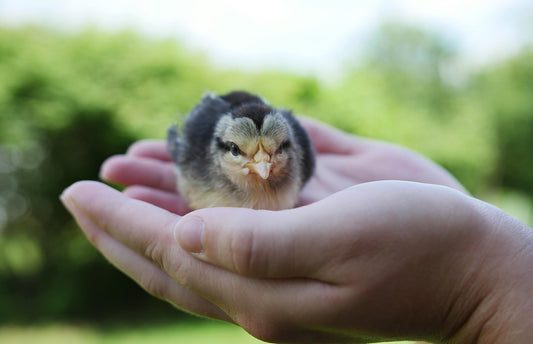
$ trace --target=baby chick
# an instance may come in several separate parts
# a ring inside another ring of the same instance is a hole
[[[179,135],[176,125],[169,128],[167,139],[168,151],[176,165],[177,188],[192,209],[221,206],[276,210],[294,207],[302,188],[312,175],[314,168],[314,156],[310,141],[305,131],[290,111],[273,107],[257,96],[241,91],[235,91],[221,96],[210,93],[204,96],[200,102],[190,113]]]

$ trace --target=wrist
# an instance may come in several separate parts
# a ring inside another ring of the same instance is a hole
[[[468,294],[473,306],[468,311],[466,319],[448,342],[453,343],[476,343],[480,344],[507,343],[530,343],[533,333],[533,230],[495,207],[481,202],[480,210],[483,237],[479,239],[482,249],[477,261],[476,276]],[[463,299],[464,304],[469,302]]]

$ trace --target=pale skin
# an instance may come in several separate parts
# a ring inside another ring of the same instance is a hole
[[[301,119],[313,142],[317,155],[316,174],[303,191],[298,208],[276,212],[236,208],[211,208],[191,212],[176,193],[172,165],[162,142],[142,141],[133,145],[126,155],[111,157],[102,167],[102,178],[127,186],[123,194],[98,182],[79,182],[66,189],[61,198],[93,245],[111,262],[152,294],[194,314],[235,323],[260,339],[276,342],[362,342],[407,339],[454,343],[530,343],[533,335],[533,231],[501,210],[469,196],[455,179],[437,165],[411,151],[395,146],[351,136],[317,122]]]

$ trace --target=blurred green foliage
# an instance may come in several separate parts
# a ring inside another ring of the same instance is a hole
[[[8,326],[0,327],[0,338],[4,344],[26,344],[30,343],[49,344],[144,344],[148,343],[169,344],[183,343],[190,344],[203,344],[207,343],[226,344],[259,344],[264,342],[251,336],[239,327],[226,323],[211,321],[202,321],[198,319],[194,322],[173,322],[135,326],[94,326],[70,324],[66,325],[52,324],[33,326]],[[414,344],[414,342],[388,342],[382,344]]]
[[[221,322],[203,321],[197,319],[193,322],[186,321],[152,324],[137,324],[137,326],[119,325],[114,324],[110,326],[106,324],[98,326],[86,324],[80,326],[72,324],[66,325],[50,324],[34,326],[8,326],[0,327],[0,340],[5,344],[26,344],[30,343],[49,344],[142,344],[150,343],[167,344],[183,343],[194,344],[214,343],[219,344],[258,344],[263,342],[251,336],[242,329],[236,326]]]
[[[502,189],[518,193],[522,199],[530,200],[533,195],[533,161],[530,150],[533,146],[533,51],[525,49],[513,58],[471,73],[464,83],[451,83],[450,75],[457,57],[453,43],[436,34],[397,23],[387,23],[369,41],[367,55],[361,60],[349,62],[340,81],[328,84],[314,78],[279,71],[245,72],[213,68],[207,59],[186,49],[174,40],[147,40],[132,32],[106,33],[92,30],[70,35],[35,27],[15,29],[0,28],[0,305],[0,322],[24,322],[73,318],[93,320],[113,316],[154,318],[177,314],[172,308],[148,295],[107,263],[87,242],[58,201],[60,191],[78,179],[97,179],[99,166],[106,157],[123,152],[131,142],[143,138],[163,138],[170,122],[178,120],[189,111],[206,90],[224,92],[234,89],[244,89],[261,94],[273,104],[293,109],[297,113],[317,118],[352,133],[395,142],[419,151],[446,167],[475,195]]]

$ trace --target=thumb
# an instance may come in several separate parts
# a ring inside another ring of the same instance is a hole
[[[183,249],[193,254],[200,259],[241,275],[266,278],[293,277],[313,277],[326,264],[338,249],[337,245],[331,241],[335,238],[328,234],[331,230],[331,217],[316,215],[325,210],[315,206],[308,206],[295,209],[280,211],[255,210],[242,208],[217,208],[203,209],[190,213],[181,219],[174,230],[175,238]]]

